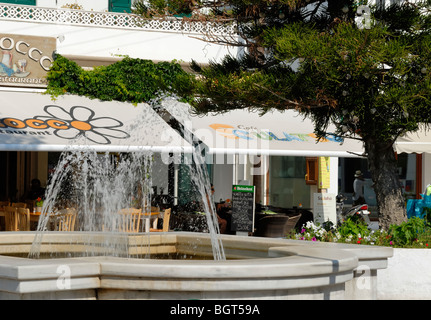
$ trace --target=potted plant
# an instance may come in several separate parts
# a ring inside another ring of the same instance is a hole
[[[43,204],[43,199],[40,197],[38,197],[35,202],[36,208],[36,212],[41,212],[41,211]]]

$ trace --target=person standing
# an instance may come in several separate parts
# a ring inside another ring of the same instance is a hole
[[[365,183],[363,175],[361,171],[358,169],[355,173],[355,179],[353,183],[353,188],[354,190],[352,198],[353,200],[353,206],[359,205],[365,203],[364,192]]]

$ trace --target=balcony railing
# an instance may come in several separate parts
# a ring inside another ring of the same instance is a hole
[[[180,18],[146,19],[136,15],[123,13],[105,12],[88,11],[68,9],[48,8],[19,5],[0,5],[0,20],[36,22],[44,23],[74,25],[78,26],[99,27],[129,29],[148,31],[184,33],[211,34],[234,34],[236,29],[234,24],[227,24],[207,22],[188,21]]]

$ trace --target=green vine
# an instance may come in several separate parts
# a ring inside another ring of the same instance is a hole
[[[143,102],[149,102],[163,96],[176,95],[179,101],[188,102],[192,100],[192,95],[194,79],[192,75],[185,72],[177,62],[163,62],[155,63],[149,60],[135,59],[127,57],[120,61],[107,66],[102,66],[96,67],[92,70],[84,70],[76,63],[58,54],[47,76],[48,84],[46,93],[54,97],[68,93],[84,96],[94,99],[99,99],[105,101],[127,101],[135,104]]]

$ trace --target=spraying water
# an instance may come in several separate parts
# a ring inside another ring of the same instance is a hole
[[[48,185],[35,239],[29,254],[30,258],[39,258],[40,245],[44,232],[50,229],[50,216],[62,208],[74,208],[77,213],[77,231],[97,232],[99,239],[103,234],[117,232],[117,237],[107,236],[103,245],[99,243],[95,251],[90,235],[85,245],[89,248],[85,252],[86,256],[99,255],[128,256],[127,245],[127,234],[122,233],[119,211],[124,208],[141,208],[143,212],[150,212],[152,199],[153,153],[149,151],[136,151],[124,153],[99,153],[89,148],[78,150],[69,147],[62,153]],[[206,216],[213,247],[213,255],[215,260],[224,260],[225,258],[219,235],[219,229],[214,204],[210,199],[210,182],[203,155],[202,150],[197,147],[193,149],[192,160],[190,164],[191,179],[199,192]],[[137,123],[132,124],[131,129],[146,124],[141,121],[151,121],[148,117],[148,113],[144,112],[144,116],[140,119],[136,119]],[[190,132],[180,131],[183,138],[191,144],[195,143]],[[85,137],[81,137],[72,144],[85,145]]]
[[[121,154],[98,153],[90,150],[84,151],[66,151],[62,153],[54,173],[47,188],[42,210],[43,214],[39,220],[37,238],[31,251],[31,257],[37,257],[39,251],[37,245],[45,230],[50,229],[50,216],[62,208],[74,208],[77,213],[77,231],[100,232],[122,232],[122,217],[118,212],[124,208],[142,208],[143,212],[151,212],[151,182],[152,154],[148,152],[137,152]],[[87,249],[86,255],[104,255],[127,256],[127,249],[122,241],[120,233],[118,237],[106,237],[106,243],[96,251]],[[86,245],[91,246],[91,238]]]
[[[211,239],[214,258],[217,260],[226,260],[222,243],[219,237],[220,233],[215,205],[211,195],[211,186],[205,159],[206,155],[206,145],[195,136],[192,132],[190,114],[188,110],[188,105],[181,103],[174,97],[167,97],[161,102],[156,102],[153,108],[157,110],[158,114],[175,130],[192,146],[192,151],[191,160],[189,161],[192,181],[197,188],[201,197],[203,208],[206,214],[208,228],[211,235]]]

